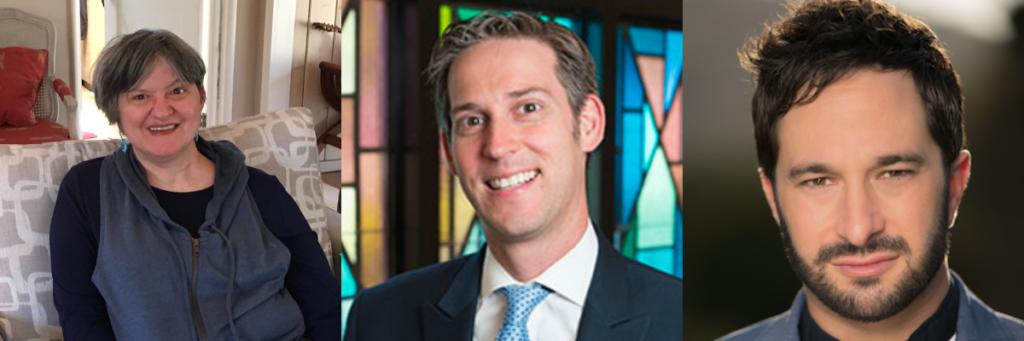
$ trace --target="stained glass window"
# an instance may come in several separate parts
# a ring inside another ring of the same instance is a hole
[[[385,236],[387,221],[384,212],[386,197],[384,173],[387,165],[387,131],[384,126],[387,109],[386,95],[387,77],[385,61],[387,50],[385,38],[386,30],[385,3],[381,0],[353,0],[344,9],[342,19],[342,81],[342,177],[340,189],[342,221],[341,231],[342,251],[341,255],[342,271],[341,284],[343,334],[348,311],[358,290],[379,284],[387,279]]]
[[[681,31],[635,26],[623,26],[618,32],[616,124],[615,143],[621,152],[616,159],[615,209],[617,222],[623,228],[618,232],[622,254],[682,279],[682,66],[683,36]]]
[[[480,221],[476,216],[473,208],[463,192],[458,180],[448,172],[445,159],[441,158],[440,167],[439,220],[439,260],[443,261],[474,253],[480,250],[485,241]],[[553,21],[570,29],[586,42],[598,65],[598,74],[600,78],[601,27],[599,23],[589,23],[585,26],[583,20],[566,17],[553,17],[542,15],[543,20]],[[487,10],[480,8],[442,5],[439,10],[440,35],[450,24],[469,20]],[[588,177],[597,178],[600,172],[588,172]],[[593,199],[588,201],[596,203],[596,191],[591,191]]]

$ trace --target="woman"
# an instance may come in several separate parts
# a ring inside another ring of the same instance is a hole
[[[307,337],[316,340],[340,340],[340,293],[314,233],[289,195],[275,177],[244,165],[245,157],[230,141],[208,142],[198,136],[205,97],[203,61],[193,49],[169,31],[141,30],[115,39],[103,50],[93,71],[97,105],[123,133],[122,149],[106,157],[87,161],[73,167],[61,183],[51,227],[51,252],[55,302],[66,339],[165,340],[291,340]]]

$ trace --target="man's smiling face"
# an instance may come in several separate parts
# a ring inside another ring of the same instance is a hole
[[[813,295],[834,311],[847,318],[863,321],[879,321],[902,311],[922,292],[944,263],[947,249],[947,229],[956,209],[950,198],[948,176],[939,147],[929,134],[924,104],[910,75],[903,71],[881,71],[869,67],[860,69],[823,89],[814,101],[794,107],[778,121],[776,128],[779,148],[774,183],[761,178],[783,231],[783,238],[794,270]]]
[[[458,176],[466,195],[495,237],[508,241],[524,240],[538,235],[560,222],[564,213],[579,209],[578,205],[585,205],[585,187],[584,176],[586,153],[594,149],[601,139],[576,138],[578,128],[565,89],[558,79],[556,71],[557,60],[554,50],[545,43],[531,39],[491,39],[477,44],[463,52],[453,63],[448,78],[452,128],[447,151],[452,160],[451,168]]]

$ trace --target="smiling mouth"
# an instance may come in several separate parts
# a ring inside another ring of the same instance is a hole
[[[179,125],[177,124],[172,124],[164,126],[152,127],[148,128],[148,130],[154,132],[158,132],[170,130],[175,128]]]
[[[518,187],[531,182],[539,175],[539,170],[531,170],[512,175],[504,178],[493,179],[486,182],[487,186],[493,190],[506,190]]]
[[[890,267],[899,255],[893,254],[885,253],[870,256],[865,258],[850,258],[837,261],[833,263],[841,272],[851,277],[867,277],[879,275]]]

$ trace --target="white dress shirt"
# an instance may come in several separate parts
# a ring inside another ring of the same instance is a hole
[[[474,341],[494,341],[504,319],[507,298],[495,290],[511,284],[526,285],[538,283],[550,290],[551,294],[542,301],[530,315],[527,326],[531,341],[571,341],[576,340],[580,320],[598,256],[598,241],[592,222],[588,221],[587,231],[570,251],[530,283],[520,283],[509,274],[493,256],[489,247],[486,250],[481,279],[481,295],[479,299],[475,319]]]

